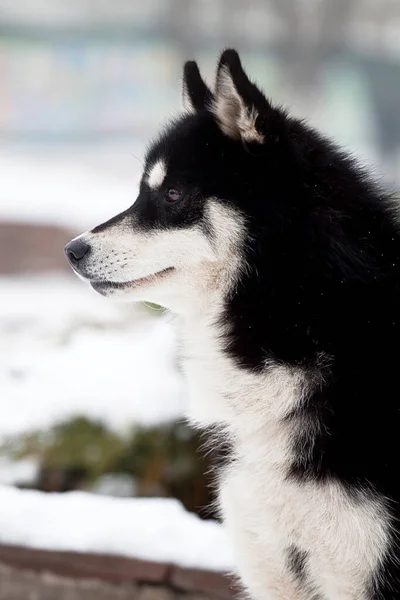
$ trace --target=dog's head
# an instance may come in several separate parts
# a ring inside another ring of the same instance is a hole
[[[273,179],[276,160],[275,144],[281,133],[283,114],[271,106],[263,94],[248,78],[235,51],[227,49],[222,55],[218,65],[214,90],[210,90],[202,79],[195,62],[187,62],[184,67],[183,86],[184,111],[182,115],[170,125],[152,145],[147,154],[138,197],[129,209],[70,242],[64,249],[74,271],[102,295],[125,300],[149,300],[180,312],[186,304],[209,298],[209,292],[228,293],[246,267],[245,250],[249,236],[247,203],[255,204],[250,212],[253,219],[262,218],[268,198],[259,198],[261,184]],[[264,160],[267,153],[271,160]]]

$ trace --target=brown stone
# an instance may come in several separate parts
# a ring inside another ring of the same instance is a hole
[[[71,271],[63,252],[65,244],[77,234],[65,228],[43,224],[0,222],[0,275],[32,273],[40,273],[48,271],[58,271],[67,272]]]
[[[138,600],[138,587],[132,584],[115,585],[93,580],[74,580],[61,577],[51,574],[23,571],[0,565],[0,600],[117,600]]]
[[[210,600],[208,599],[212,597],[210,596],[206,596],[202,594],[198,593],[179,593],[181,594],[177,594],[176,600]]]
[[[175,595],[171,590],[166,587],[162,586],[142,585],[139,589],[138,600],[175,600]]]
[[[168,580],[168,574],[171,567],[167,564],[117,556],[85,553],[50,551],[10,546],[0,545],[0,563],[21,569],[37,571],[45,571],[72,578],[92,578],[117,583],[129,581],[155,583],[162,583]]]
[[[0,564],[12,569],[14,575],[19,572],[23,581],[27,571],[41,577],[42,584],[45,577],[58,581],[61,577],[69,580],[69,586],[79,585],[79,590],[84,589],[86,579],[118,586],[128,585],[132,595],[132,586],[136,586],[134,595],[110,596],[110,600],[130,598],[137,600],[215,600],[231,600],[238,592],[232,578],[217,572],[177,567],[168,564],[118,556],[89,553],[66,552],[43,550],[23,547],[0,545]],[[10,595],[6,597],[1,593],[2,579],[0,579],[0,600],[34,600],[34,596],[24,595]],[[54,596],[59,600],[73,600],[82,598],[74,593],[70,597],[63,595],[38,596],[37,600],[52,600]],[[92,596],[82,595],[83,600],[91,600]],[[103,600],[101,594],[98,599]]]
[[[229,600],[237,593],[237,589],[233,585],[232,579],[228,576],[218,572],[200,570],[177,567],[172,567],[170,578],[171,583],[176,589],[188,592],[197,592],[205,595],[219,598]]]

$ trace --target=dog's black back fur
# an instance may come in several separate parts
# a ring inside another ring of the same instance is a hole
[[[287,119],[283,136],[272,143],[276,147],[284,143],[284,148],[275,154],[274,177],[268,172],[258,187],[253,184],[254,212],[248,203],[244,210],[256,216],[250,226],[255,244],[248,245],[250,272],[243,277],[237,289],[227,303],[226,319],[232,325],[229,351],[241,365],[261,370],[267,357],[288,364],[307,366],[312,370],[319,357],[326,381],[293,416],[302,418],[305,427],[296,441],[298,459],[292,465],[292,477],[320,479],[337,478],[355,491],[370,486],[393,501],[394,522],[399,518],[400,484],[399,468],[400,446],[400,394],[398,388],[400,361],[400,239],[394,210],[379,188],[372,184],[357,165],[313,131]],[[382,580],[391,582],[388,590],[379,588],[383,598],[400,598],[400,571],[394,556],[392,562],[384,566]],[[319,431],[315,439],[309,437],[310,425]],[[260,210],[260,197],[265,199],[264,211]],[[269,198],[264,197],[267,185]]]
[[[255,216],[250,225],[255,243],[248,246],[250,272],[243,277],[237,289],[227,303],[226,319],[232,325],[229,351],[241,365],[261,370],[267,357],[287,364],[306,365],[312,370],[316,362],[327,360],[324,383],[299,410],[305,427],[296,441],[298,459],[292,466],[292,477],[318,479],[337,478],[344,483],[357,485],[348,489],[354,491],[371,486],[392,501],[394,524],[400,516],[400,392],[398,387],[400,364],[400,238],[393,206],[378,187],[371,183],[356,163],[310,129],[283,116],[282,135],[272,141],[268,159],[262,156],[254,160],[265,160],[269,167],[264,180],[252,184],[251,194],[246,193],[246,213]],[[385,582],[379,589],[382,598],[400,599],[400,573],[397,548],[393,546],[394,557],[383,566],[381,578]],[[309,437],[310,424],[319,431],[315,439]],[[393,539],[396,546],[398,532]],[[249,206],[252,195],[254,206]]]

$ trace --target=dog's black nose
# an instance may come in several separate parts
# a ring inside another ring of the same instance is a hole
[[[86,255],[90,248],[90,246],[81,240],[77,239],[73,240],[66,245],[64,251],[68,260],[72,263],[76,263],[82,259]]]

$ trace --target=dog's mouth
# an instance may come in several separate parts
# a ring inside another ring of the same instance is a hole
[[[90,281],[90,285],[91,285],[93,289],[101,294],[103,294],[110,290],[123,290],[130,289],[138,287],[147,283],[152,283],[161,279],[165,277],[169,273],[174,270],[174,267],[169,267],[148,276],[125,282],[113,282],[105,280],[94,280]]]

